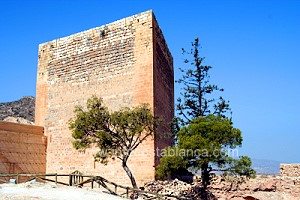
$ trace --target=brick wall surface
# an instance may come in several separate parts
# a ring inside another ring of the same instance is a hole
[[[282,176],[295,177],[300,177],[300,164],[280,164],[280,173]]]
[[[46,138],[43,132],[43,127],[28,125],[24,125],[13,123],[0,121],[0,174],[26,173],[31,174],[36,174],[40,173],[44,174],[46,171]]]
[[[152,11],[148,11],[109,24],[39,45],[36,102],[36,124],[45,127],[45,134],[48,138],[47,159],[47,172],[68,173],[78,170],[87,173],[101,175],[110,180],[125,184],[130,183],[119,161],[112,161],[106,166],[99,163],[94,163],[93,158],[96,149],[89,149],[84,153],[72,149],[72,138],[67,123],[73,115],[74,105],[84,105],[87,99],[93,95],[101,96],[108,107],[113,110],[126,106],[130,107],[142,103],[149,103],[155,115],[164,118],[166,124],[161,126],[159,134],[169,131],[167,124],[173,116],[174,91],[173,80],[173,60]],[[155,169],[154,167],[158,159],[155,154],[155,147],[162,148],[171,143],[170,139],[154,137],[144,142],[132,155],[128,165],[137,179],[138,185],[154,179]]]

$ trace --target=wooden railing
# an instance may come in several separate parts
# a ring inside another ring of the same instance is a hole
[[[32,180],[53,182],[53,183],[67,186],[71,186],[82,187],[89,183],[91,184],[91,188],[95,188],[95,183],[98,184],[98,187],[102,187],[101,186],[111,194],[127,198],[132,198],[136,195],[141,196],[145,199],[169,199],[190,200],[194,199],[188,197],[171,195],[159,194],[154,192],[137,189],[120,185],[113,182],[107,180],[101,176],[85,175],[79,172],[80,171],[76,171],[70,174],[59,174],[55,173],[49,174],[0,174],[0,183],[8,183],[9,181],[2,179],[5,177],[12,179],[13,177],[17,184],[20,183],[20,177],[27,177],[27,180]],[[68,183],[63,182],[58,180],[58,178],[62,178],[63,176],[65,181],[68,176]]]

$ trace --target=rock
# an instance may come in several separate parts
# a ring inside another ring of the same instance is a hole
[[[242,197],[245,199],[250,200],[282,200],[290,200],[294,198],[289,194],[287,193],[271,192],[264,192],[260,191],[252,194],[246,194]]]
[[[34,125],[34,123],[30,121],[20,117],[6,117],[3,121],[15,123],[24,124],[30,125]]]
[[[249,185],[249,190],[252,191],[259,191],[260,183],[256,182],[252,181],[254,182],[251,182],[247,185]]]
[[[250,188],[249,184],[243,184],[239,185],[239,190],[242,191],[249,191],[250,189]]]
[[[300,188],[300,176],[298,179],[297,177],[294,181],[295,186]]]
[[[295,183],[293,178],[289,177],[281,177],[278,182],[276,186],[278,191],[283,192],[290,191],[294,189],[295,187]]]
[[[258,199],[252,195],[246,194],[248,195],[243,195],[243,198],[246,200],[260,200]]]
[[[265,191],[269,192],[274,191],[272,192],[276,191],[276,181],[274,180],[269,180],[265,182],[260,185],[258,189],[260,191]]]

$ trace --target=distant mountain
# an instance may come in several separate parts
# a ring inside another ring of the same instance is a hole
[[[269,160],[256,159],[252,159],[252,167],[255,171],[256,169],[257,174],[273,175],[280,174],[280,163],[282,162]]]
[[[1,103],[0,104],[0,121],[4,121],[2,120],[14,122],[12,119],[12,117],[16,118],[17,123],[18,122],[22,121],[21,117],[22,118],[31,122],[34,122],[35,104],[35,97],[29,96],[25,96],[19,100],[11,102]]]

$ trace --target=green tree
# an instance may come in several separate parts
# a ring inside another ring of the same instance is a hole
[[[226,154],[227,150],[242,146],[242,140],[241,131],[233,126],[232,119],[227,116],[230,111],[229,102],[225,100],[221,95],[218,99],[212,98],[217,95],[212,94],[218,91],[223,92],[224,90],[216,85],[209,83],[209,71],[212,67],[203,64],[204,58],[199,56],[199,51],[200,45],[197,37],[192,44],[192,48],[189,53],[183,49],[183,53],[193,57],[190,59],[186,59],[184,63],[192,65],[186,70],[181,69],[183,76],[177,82],[183,86],[180,99],[178,97],[178,103],[176,108],[178,113],[178,120],[183,127],[179,127],[176,135],[177,145],[172,148],[177,148],[177,152],[186,152],[185,154],[177,155],[166,155],[161,158],[160,163],[157,167],[157,176],[162,179],[166,179],[171,175],[178,172],[178,168],[183,173],[183,168],[195,171],[201,169],[201,174],[203,188],[205,191],[210,182],[211,173],[215,171],[220,171],[232,174],[237,174],[251,177],[255,177],[255,171],[251,169],[251,159],[245,156],[239,159],[235,159]]]
[[[132,152],[145,140],[150,136],[154,134],[157,126],[157,121],[153,116],[149,106],[145,104],[134,108],[123,108],[120,110],[110,113],[107,107],[103,105],[103,100],[94,96],[92,98],[88,99],[86,109],[81,106],[74,107],[75,117],[70,119],[69,123],[69,127],[72,132],[72,135],[75,140],[73,143],[73,147],[77,149],[85,149],[94,146],[99,147],[99,152],[94,155],[94,159],[104,164],[108,163],[110,158],[114,159],[116,158],[121,160],[122,166],[131,181],[133,188],[138,188],[133,174],[127,165],[127,162]]]
[[[251,169],[251,160],[247,157],[243,156],[240,161],[229,156],[229,150],[241,146],[242,140],[241,131],[238,129],[233,127],[232,123],[229,119],[218,116],[210,115],[194,119],[189,125],[181,128],[178,134],[178,148],[183,149],[188,149],[193,151],[188,151],[186,157],[189,161],[189,167],[196,171],[201,170],[202,183],[205,190],[210,182],[210,173],[217,171],[221,171],[242,175],[249,177],[253,177],[255,175],[255,171]]]
[[[187,174],[188,170],[195,172],[201,169],[202,186],[205,191],[210,183],[211,174],[217,171],[232,175],[239,175],[251,178],[255,177],[256,172],[251,167],[251,160],[248,156],[243,156],[239,159],[232,158],[229,154],[230,150],[241,146],[242,140],[241,131],[238,129],[233,127],[233,123],[229,119],[211,114],[210,115],[197,117],[187,125],[181,128],[177,135],[178,139],[178,143],[176,147],[170,147],[164,151],[170,153],[169,149],[176,149],[171,152],[176,152],[176,154],[166,154],[160,159],[160,163],[157,167],[157,177],[160,179],[164,179],[173,178],[177,175],[183,175]]]
[[[221,96],[217,99],[213,98],[212,95],[213,93],[218,91],[223,92],[224,88],[220,88],[216,85],[209,82],[210,77],[209,75],[209,71],[212,67],[207,65],[203,65],[204,57],[200,57],[199,52],[200,46],[198,37],[192,44],[192,48],[189,53],[184,49],[182,49],[184,55],[188,55],[189,59],[185,59],[184,63],[189,64],[193,67],[192,68],[184,69],[180,68],[180,71],[183,73],[182,78],[178,79],[176,82],[184,86],[181,89],[181,96],[177,100],[177,105],[176,109],[179,115],[179,120],[185,125],[195,118],[201,116],[205,116],[209,114],[214,114],[219,115],[225,117],[226,112],[230,111],[229,103]]]
[[[189,161],[183,157],[176,154],[176,151],[178,151],[178,147],[168,147],[163,150],[167,153],[160,159],[160,164],[157,166],[156,175],[158,179],[172,179],[179,178],[186,175],[191,174],[188,170],[189,165]],[[168,152],[172,152],[172,156],[169,156]]]

